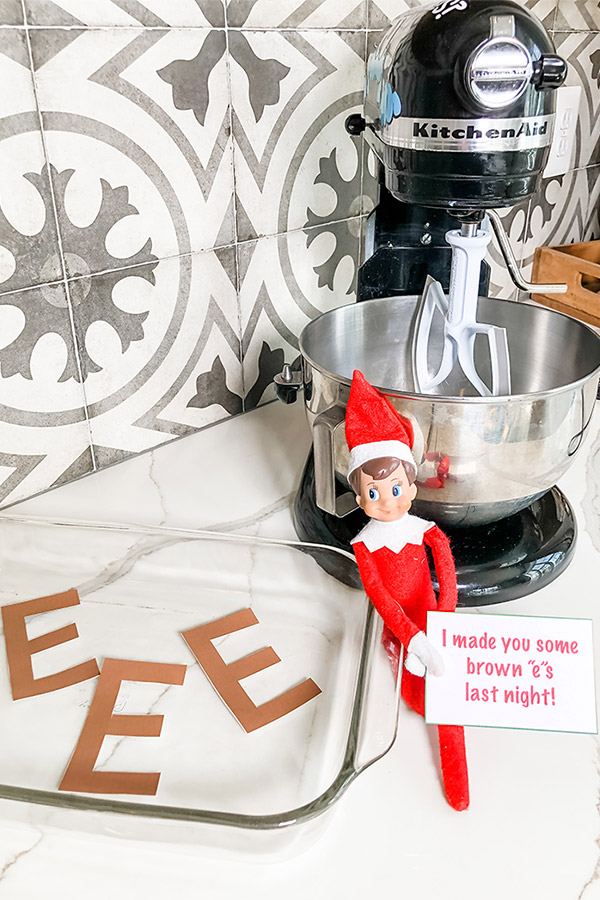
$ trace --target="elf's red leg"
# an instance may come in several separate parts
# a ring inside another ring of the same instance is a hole
[[[402,648],[401,643],[385,623],[384,623],[382,635],[382,644],[388,656],[393,673],[396,679],[398,675],[399,664]]]
[[[463,726],[447,725],[439,725],[438,730],[442,771],[445,791],[448,802],[453,808],[459,811],[466,810],[469,805],[469,796],[468,773]]]
[[[424,717],[425,709],[425,678],[413,675],[405,667],[402,674],[401,691],[402,698],[411,708],[420,715]]]

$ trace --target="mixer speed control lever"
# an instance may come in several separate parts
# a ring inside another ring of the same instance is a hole
[[[304,386],[303,375],[301,371],[293,368],[294,364],[284,363],[282,371],[274,376],[273,380],[275,384],[275,388],[278,398],[288,405],[296,401],[298,392]]]
[[[533,72],[531,80],[536,87],[541,90],[558,88],[564,83],[567,73],[567,63],[561,57],[550,55],[545,55],[533,63]]]
[[[358,136],[366,129],[366,122],[362,115],[357,113],[349,115],[345,122],[346,131],[353,136]]]

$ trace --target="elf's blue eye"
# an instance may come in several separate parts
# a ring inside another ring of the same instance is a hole
[[[394,498],[400,497],[402,493],[400,485],[394,485],[392,489],[392,494]]]
[[[369,492],[369,499],[373,501],[374,501],[378,500],[380,496],[379,492],[375,489],[370,487]]]

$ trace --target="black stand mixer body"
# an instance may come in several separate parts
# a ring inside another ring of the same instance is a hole
[[[491,3],[487,0],[450,0],[437,6],[420,8],[397,19],[368,60],[364,110],[365,136],[383,165],[385,185],[393,196],[408,203],[454,210],[500,208],[522,202],[537,191],[551,141],[555,106],[553,91],[566,77],[566,63],[555,55],[553,45],[545,29],[529,11],[509,0]],[[361,124],[355,120],[349,128],[360,132]]]
[[[508,207],[525,201],[537,191],[551,141],[554,111],[553,89],[563,82],[567,65],[556,55],[548,34],[531,13],[509,0],[449,0],[414,10],[395,21],[368,60],[364,114],[351,116],[346,125],[351,134],[363,135],[377,157],[379,198],[367,224],[363,263],[357,277],[357,301],[421,293],[428,274],[449,289],[451,250],[444,235],[460,221],[481,221],[486,209]],[[465,528],[447,528],[457,565],[460,605],[477,605],[514,599],[554,579],[569,562],[577,531],[570,506],[556,487],[523,510],[497,522]],[[294,505],[295,527],[301,539],[350,549],[350,542],[367,520],[360,508],[341,518],[319,509],[315,501],[314,460],[311,451]],[[356,582],[356,571],[350,566],[332,573],[342,580]],[[489,266],[483,262],[479,294],[488,295]],[[349,487],[337,479],[335,492],[344,493]],[[419,514],[418,497],[413,510]]]

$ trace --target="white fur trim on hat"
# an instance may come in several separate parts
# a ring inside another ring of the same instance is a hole
[[[347,477],[355,470],[371,459],[386,457],[394,457],[406,462],[414,467],[416,474],[417,466],[408,445],[399,440],[385,440],[360,444],[353,448],[350,453]]]

